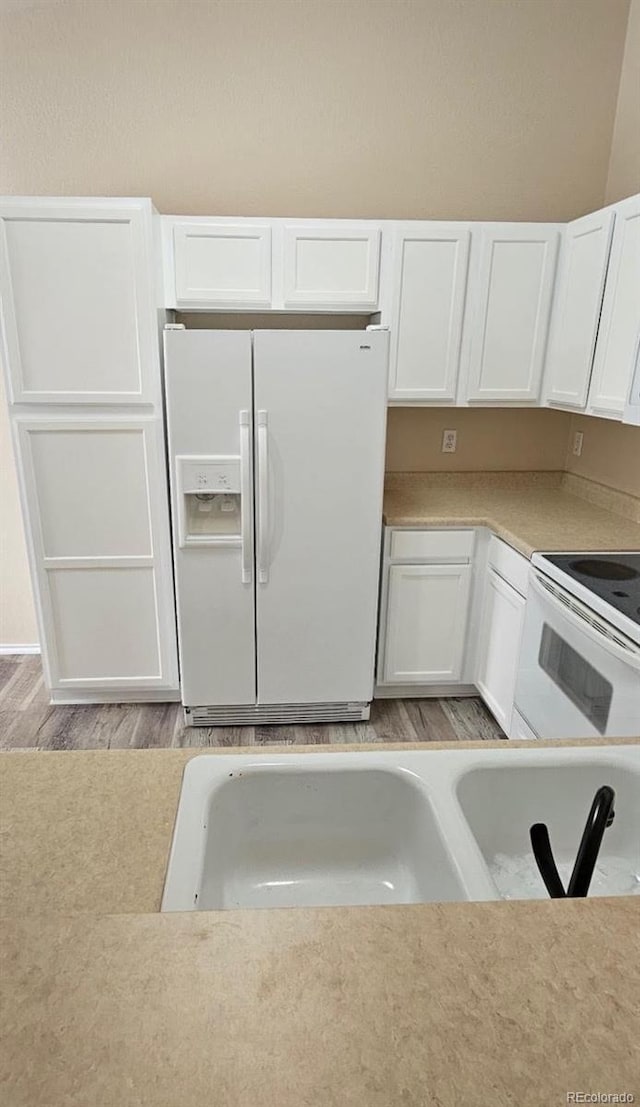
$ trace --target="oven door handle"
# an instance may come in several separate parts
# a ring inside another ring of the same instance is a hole
[[[551,604],[555,611],[599,646],[616,659],[624,663],[640,673],[640,650],[628,649],[612,640],[597,629],[586,615],[582,616],[577,602],[571,598],[571,607],[566,605],[552,592],[545,586],[544,579],[533,569],[530,574],[529,586],[542,599]]]

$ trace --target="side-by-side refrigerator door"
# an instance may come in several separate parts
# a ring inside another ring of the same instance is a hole
[[[258,702],[263,704],[362,702],[372,697],[381,535],[386,408],[388,334],[384,332],[257,331],[254,335],[254,415],[256,448],[256,589]]]
[[[182,697],[184,706],[239,705],[256,703],[253,531],[252,368],[251,336],[247,331],[165,330],[165,370],[175,572]]]

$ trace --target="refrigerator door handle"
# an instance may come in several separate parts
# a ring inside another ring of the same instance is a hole
[[[252,501],[251,492],[251,462],[250,439],[250,414],[248,410],[241,410],[239,414],[240,434],[240,470],[241,492],[241,532],[242,554],[241,558],[243,583],[251,583],[252,577],[251,506]]]
[[[269,525],[268,512],[268,418],[266,410],[257,410],[258,480],[258,582],[267,583],[269,578],[268,559],[268,529]]]

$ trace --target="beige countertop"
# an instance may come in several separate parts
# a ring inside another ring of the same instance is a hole
[[[423,905],[395,907],[157,914],[183,769],[189,758],[203,751],[134,751],[16,752],[0,754],[0,891],[3,1048],[0,1052],[0,1101],[10,1107],[234,1107],[539,1107],[566,1102],[566,1091],[640,1091],[638,1003],[639,903],[631,899]],[[510,752],[518,743],[485,743]]]
[[[624,899],[590,902],[501,903],[122,916],[26,917],[4,930],[0,958],[4,998],[3,1103],[12,1107],[442,1107],[562,1107],[570,1090],[640,1093],[637,948],[639,915],[636,902]]]
[[[568,492],[555,480],[556,474],[453,474],[448,481],[446,474],[387,474],[384,499],[384,521],[389,526],[487,527],[529,558],[534,551],[607,550],[640,550],[640,523]]]

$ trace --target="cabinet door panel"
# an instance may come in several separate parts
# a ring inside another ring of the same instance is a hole
[[[583,409],[587,400],[613,228],[613,212],[607,211],[580,219],[568,225],[565,231],[561,252],[561,265],[557,286],[547,362],[547,399],[551,405]]]
[[[162,674],[158,637],[158,616],[153,568],[92,568],[47,570],[58,684],[62,686],[84,682],[95,685],[133,684],[140,685],[159,682]]]
[[[29,551],[36,588],[44,665],[49,685],[56,691],[73,689],[158,688],[175,690],[177,686],[177,658],[173,590],[166,499],[166,481],[162,425],[157,419],[114,418],[17,418],[19,468],[23,489]]]
[[[333,226],[325,224],[316,225],[284,226],[284,307],[304,305],[308,308],[321,308],[374,310],[377,305],[380,240],[380,232],[378,228]]]
[[[518,660],[526,600],[490,569],[487,578],[481,625],[479,655],[480,663],[476,684],[484,700],[505,732],[509,733],[513,707]]]
[[[384,672],[384,682],[422,684],[432,682],[460,680],[462,670],[470,586],[470,566],[449,566],[427,565],[416,566],[394,565],[389,570],[389,584]]]
[[[396,242],[394,276],[395,298],[392,332],[395,336],[390,373],[390,398],[432,401],[451,401],[455,400],[460,363],[461,337],[466,295],[470,239],[470,228],[464,225],[433,224],[429,227],[398,231]]]
[[[176,306],[267,307],[271,306],[271,230],[268,224],[244,224],[186,222],[175,224],[173,230]]]
[[[616,206],[614,232],[595,355],[593,376],[589,396],[588,412],[621,419],[629,395],[640,336],[640,196],[636,196]]]
[[[136,403],[156,400],[159,383],[158,354],[146,237],[145,219],[150,219],[150,206],[143,201],[115,208],[104,205],[47,206],[6,201],[1,207],[0,291],[12,402],[95,403]]]
[[[30,430],[29,439],[40,513],[44,557],[152,556],[144,433],[142,428],[85,429],[81,426],[70,429]]]
[[[533,403],[538,398],[548,330],[559,238],[558,228],[543,223],[485,226],[482,232],[476,311],[472,328],[470,373],[468,400],[495,401]]]

